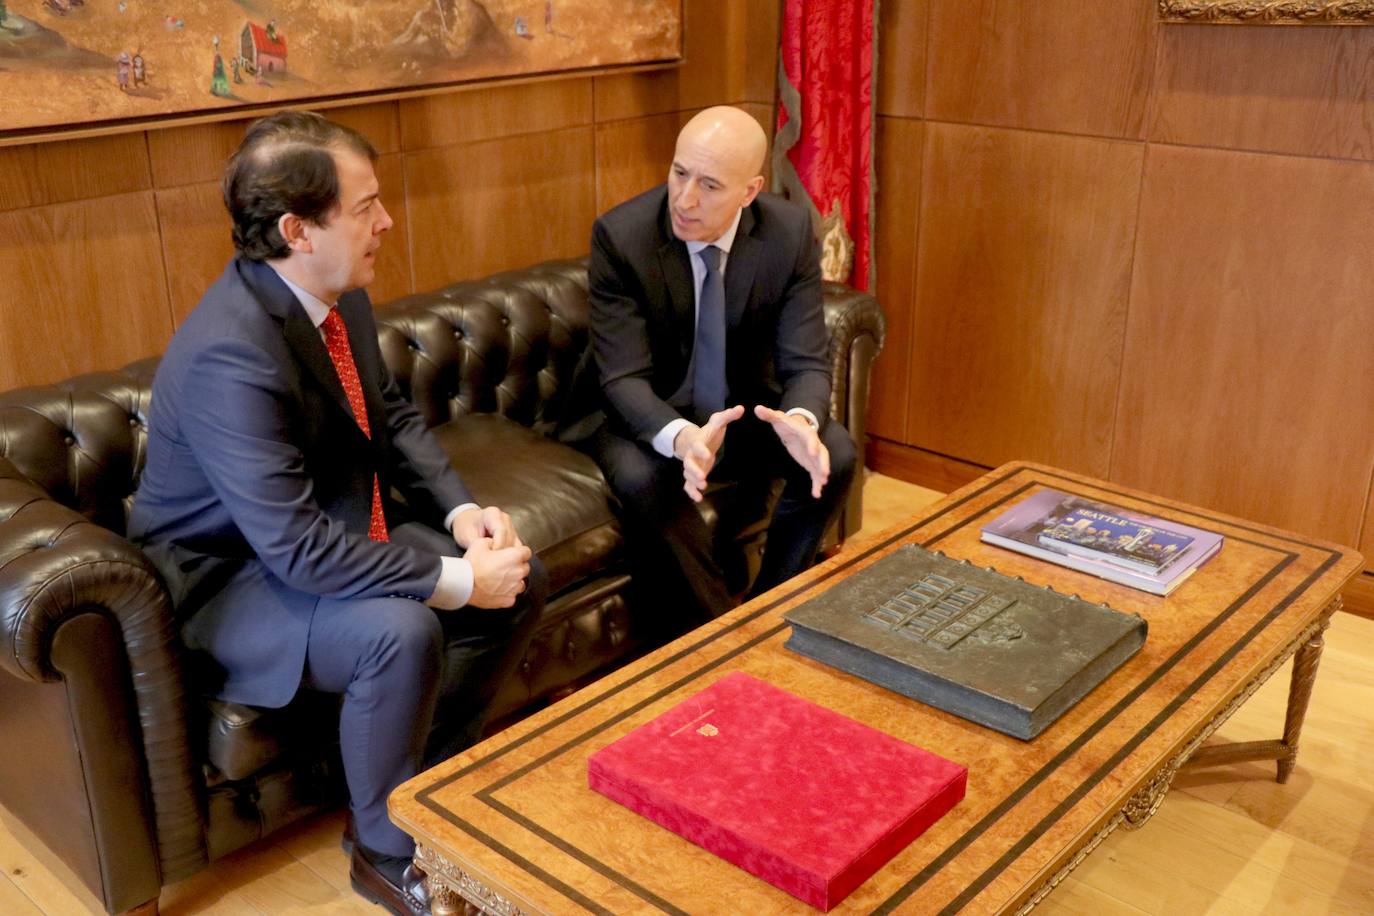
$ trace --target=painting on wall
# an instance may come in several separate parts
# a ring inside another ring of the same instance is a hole
[[[73,129],[136,123],[182,115],[196,116],[235,109],[440,87],[470,81],[665,63],[681,59],[682,0],[0,0],[0,140]]]

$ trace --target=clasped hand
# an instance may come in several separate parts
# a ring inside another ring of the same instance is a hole
[[[467,509],[454,519],[452,531],[455,542],[466,551],[465,556],[473,569],[473,590],[468,602],[470,606],[490,609],[512,607],[519,594],[524,591],[530,570],[531,551],[519,538],[508,514],[496,507]]]
[[[744,415],[744,406],[737,406],[712,414],[704,426],[690,424],[682,429],[674,439],[674,451],[683,462],[684,490],[693,501],[700,502],[728,425]],[[770,425],[788,453],[811,477],[813,498],[819,498],[829,476],[830,462],[828,450],[821,441],[818,433],[805,418],[758,405],[754,409],[755,416]]]

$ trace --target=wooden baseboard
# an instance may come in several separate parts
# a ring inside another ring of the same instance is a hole
[[[990,468],[869,435],[866,447],[866,466],[879,473],[943,493],[948,493],[985,474]]]
[[[1346,588],[1343,593],[1343,609],[1352,614],[1369,619],[1374,619],[1374,573],[1365,572],[1356,576]]]

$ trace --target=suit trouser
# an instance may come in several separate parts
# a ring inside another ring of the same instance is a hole
[[[592,450],[620,504],[632,562],[651,567],[655,600],[674,620],[661,622],[673,632],[702,623],[731,609],[736,604],[719,561],[719,550],[701,513],[685,493],[682,462],[659,455],[649,445],[618,435],[608,424],[601,427],[592,441]],[[810,476],[789,455],[770,426],[749,413],[728,426],[720,461],[708,479],[737,481],[743,500],[766,499],[778,480],[782,482],[782,493],[769,524],[762,566],[751,592],[757,595],[813,566],[823,534],[842,510],[856,470],[855,448],[844,426],[829,421],[820,436],[830,455],[831,473],[819,499],[812,497]],[[729,539],[732,526],[722,525],[719,534]]]
[[[469,607],[439,612],[417,601],[403,598],[320,600],[312,617],[303,687],[342,694],[339,741],[358,840],[369,849],[389,855],[408,856],[413,853],[413,840],[388,820],[386,798],[397,785],[477,741],[486,711],[498,687],[522,657],[542,608],[547,578],[538,558],[533,558],[527,588],[513,609],[489,610]],[[416,523],[395,526],[392,540],[447,555],[460,554],[450,537]]]

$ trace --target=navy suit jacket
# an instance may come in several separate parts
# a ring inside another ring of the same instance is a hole
[[[612,209],[596,221],[592,235],[590,278],[591,329],[603,400],[614,429],[647,443],[680,412],[667,403],[686,378],[695,337],[695,299],[693,275],[686,244],[673,235],[668,212],[666,186],[661,185]],[[806,211],[774,195],[762,193],[744,210],[725,268],[727,406],[763,404],[780,409],[807,408],[823,426],[829,414],[830,381],[817,246]]]
[[[422,600],[432,595],[442,564],[436,555],[368,539],[373,475],[378,475],[390,525],[401,522],[404,510],[388,497],[395,486],[413,513],[433,520],[472,498],[416,410],[402,395],[380,353],[369,298],[359,289],[338,302],[362,384],[372,437],[362,434],[319,333],[294,295],[270,266],[237,257],[175,334],[153,382],[147,458],[128,531],[162,573],[185,625],[182,632],[189,646],[208,651],[223,668],[217,693],[225,700],[276,707],[289,702],[301,680],[311,619],[318,599],[406,596]]]

